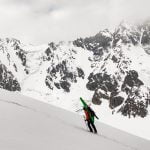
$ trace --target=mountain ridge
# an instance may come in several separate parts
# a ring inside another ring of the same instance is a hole
[[[3,40],[0,40],[1,52],[0,50],[1,65],[5,65],[7,69],[11,72],[12,76],[11,78],[15,78],[14,81],[6,78],[6,82],[8,82],[9,88],[3,86],[2,80],[4,79],[3,71],[0,72],[2,77],[0,81],[1,88],[14,91],[18,90],[25,94],[51,103],[48,99],[53,99],[61,105],[63,102],[62,98],[67,99],[68,107],[75,107],[72,105],[78,106],[77,95],[85,95],[85,98],[92,99],[92,102],[96,105],[100,105],[104,100],[108,101],[108,107],[114,112],[120,112],[122,115],[130,117],[138,117],[136,116],[144,117],[148,115],[150,100],[150,90],[149,85],[150,69],[147,64],[149,60],[150,28],[149,23],[139,26],[127,26],[124,22],[112,33],[107,29],[106,29],[93,36],[86,38],[80,38],[76,40],[68,42],[59,42],[58,44],[51,42],[47,45],[41,46],[34,48],[34,46],[25,46],[20,41],[13,38],[7,38]],[[69,101],[70,96],[75,98],[74,102]],[[14,82],[18,85],[14,88]],[[67,98],[67,92],[69,96]]]

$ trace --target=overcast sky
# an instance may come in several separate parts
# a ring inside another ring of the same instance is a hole
[[[47,43],[51,41],[72,40],[78,37],[84,37],[88,36],[93,35],[106,28],[114,29],[114,26],[118,25],[120,21],[125,20],[131,22],[140,21],[146,19],[150,14],[150,0],[0,0],[0,37],[13,37],[19,39],[25,43],[31,43],[38,44]]]

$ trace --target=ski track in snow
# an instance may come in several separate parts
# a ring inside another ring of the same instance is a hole
[[[19,103],[13,101],[9,101],[0,99],[1,102],[3,102],[11,104],[16,105],[20,107],[28,109],[33,111],[37,111],[36,110],[27,106],[25,106]]]

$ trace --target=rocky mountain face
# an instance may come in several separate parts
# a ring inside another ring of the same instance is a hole
[[[77,84],[80,89],[81,93],[76,93],[76,98],[86,90],[93,92],[92,103],[99,106],[104,101],[108,101],[108,106],[112,111],[112,113],[117,112],[125,116],[132,117],[138,116],[143,117],[147,116],[150,102],[150,68],[149,64],[150,60],[150,25],[147,21],[145,24],[134,26],[130,26],[124,23],[120,24],[113,33],[106,29],[93,36],[86,38],[82,38],[69,42],[61,42],[57,44],[52,42],[43,47],[26,46],[16,39],[0,39],[0,87],[12,91],[31,92],[40,92],[41,95],[49,95],[40,91],[46,91],[52,95],[57,91],[63,91],[66,95],[72,93],[73,89]],[[81,85],[82,81],[86,84]]]
[[[21,77],[23,74],[27,74],[28,72],[26,69],[26,52],[20,48],[20,41],[12,38],[8,38],[4,39],[0,39],[0,87],[6,89],[10,91],[20,91],[21,89],[20,83],[21,79]]]
[[[146,44],[148,47],[149,42],[145,40],[146,33],[149,32],[148,27],[130,27],[122,23],[116,30],[113,34],[108,33],[107,36],[101,36],[106,43],[102,46],[101,51],[102,54],[107,53],[103,60],[101,55],[98,55],[96,58],[100,56],[99,61],[100,65],[96,66],[95,71],[91,72],[88,78],[88,82],[86,86],[88,89],[94,91],[93,99],[92,100],[94,104],[100,104],[104,99],[109,101],[109,107],[115,111],[119,112],[123,115],[128,116],[138,116],[145,117],[148,113],[148,106],[150,103],[149,95],[150,93],[150,89],[144,85],[144,83],[140,77],[138,73],[145,69],[146,71],[146,65],[143,69],[142,65],[146,62],[148,67],[148,62],[143,60],[149,60],[149,56],[146,56],[145,49]],[[99,42],[96,43],[93,39],[93,45],[98,45]],[[94,51],[93,52],[95,56],[95,49],[89,49]],[[134,60],[138,57],[139,60]],[[86,40],[84,41],[86,46]],[[133,56],[129,56],[133,53]],[[97,35],[94,37],[97,38]]]
[[[48,62],[49,60],[51,65],[47,70],[47,75],[45,81],[46,85],[51,89],[53,90],[54,85],[57,89],[62,89],[66,92],[70,92],[70,88],[72,83],[76,83],[79,77],[80,78],[84,79],[85,76],[82,68],[74,65],[76,58],[77,51],[73,46],[72,49],[70,44],[69,49],[62,46],[63,45],[62,43],[57,45],[53,44],[55,43],[50,43],[48,48],[47,48],[45,52],[46,54],[46,59]]]
[[[8,71],[6,66],[2,64],[0,64],[0,88],[1,88],[11,91],[20,91],[21,89],[20,85],[16,79],[15,78],[13,74],[9,71]]]

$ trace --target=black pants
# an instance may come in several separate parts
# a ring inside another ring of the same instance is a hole
[[[92,132],[97,133],[97,130],[93,122],[89,120],[87,120],[87,124],[89,128],[90,132]]]

